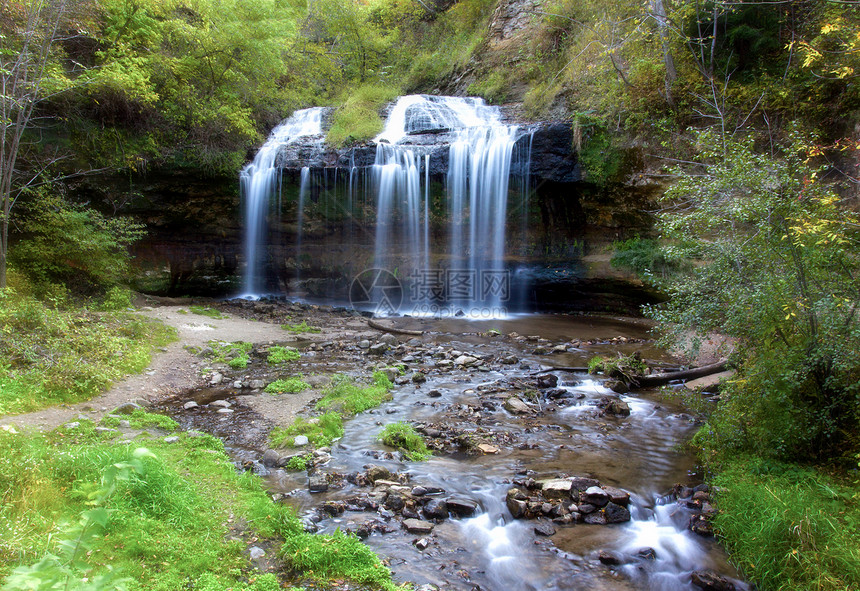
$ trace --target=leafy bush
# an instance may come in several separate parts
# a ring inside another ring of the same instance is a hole
[[[735,361],[739,374],[727,385],[727,394],[709,420],[708,442],[723,451],[752,450],[775,458],[807,460],[841,459],[851,461],[860,448],[860,356],[860,320],[855,313],[859,275],[857,215],[840,207],[837,194],[817,180],[821,172],[808,163],[816,148],[795,135],[793,144],[783,149],[779,159],[752,151],[752,143],[706,133],[699,138],[698,168],[692,173],[679,170],[679,181],[666,193],[667,211],[658,218],[663,237],[673,246],[667,251],[674,257],[696,262],[663,284],[671,300],[651,311],[677,343],[690,343],[690,332],[700,335],[718,331],[736,339]]]
[[[395,87],[371,84],[366,84],[356,89],[351,90],[348,97],[334,113],[332,125],[327,134],[326,138],[328,143],[337,147],[372,138],[383,130],[384,125],[380,112],[385,104],[395,99],[399,94],[399,89]]]
[[[24,237],[9,252],[9,260],[13,267],[31,279],[39,294],[49,293],[55,285],[62,285],[77,293],[90,295],[119,284],[127,278],[130,258],[126,247],[143,237],[143,226],[121,217],[108,218],[94,210],[68,203],[59,197],[39,191],[17,217]]]
[[[611,267],[629,270],[645,279],[656,282],[659,286],[659,281],[668,277],[671,272],[677,271],[680,263],[676,260],[670,259],[660,246],[659,242],[653,239],[640,238],[638,236],[627,240],[614,242],[614,251],[611,261]]]
[[[428,449],[421,435],[417,433],[411,425],[401,422],[387,424],[377,438],[386,445],[402,450],[410,461],[423,461],[428,459],[433,455]]]
[[[294,471],[302,471],[306,470],[311,463],[313,457],[310,453],[305,455],[297,455],[290,458],[286,465],[286,469]]]

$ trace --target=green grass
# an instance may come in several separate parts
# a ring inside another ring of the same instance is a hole
[[[101,393],[115,381],[129,374],[141,371],[150,364],[152,347],[164,345],[175,338],[175,331],[161,324],[124,311],[96,312],[83,308],[73,309],[54,308],[31,297],[17,295],[12,289],[0,291],[0,415],[29,412],[57,404],[80,402]]]
[[[344,432],[342,415],[335,412],[330,412],[311,419],[305,419],[298,416],[289,427],[275,427],[269,434],[270,443],[275,447],[294,447],[293,442],[296,435],[303,435],[307,436],[311,444],[316,447],[321,447],[329,445],[336,439],[342,437]]]
[[[115,489],[102,502],[107,520],[102,530],[84,540],[78,564],[58,564],[75,576],[69,589],[99,588],[80,585],[80,577],[87,576],[93,582],[111,566],[118,576],[128,580],[129,591],[220,590],[273,591],[281,586],[276,577],[253,570],[246,557],[248,542],[231,539],[243,528],[249,528],[247,538],[259,537],[284,546],[283,554],[300,577],[342,577],[393,589],[387,570],[368,548],[338,534],[334,536],[306,535],[299,520],[289,506],[272,503],[256,475],[235,470],[220,440],[207,435],[194,437],[181,433],[178,442],[169,444],[155,437],[132,446],[112,440],[86,420],[78,429],[19,435],[0,431],[0,582],[16,568],[37,564],[48,552],[64,556],[58,542],[76,533],[75,524],[103,493],[112,467],[139,463],[140,469],[115,478]],[[136,420],[160,425],[162,417],[139,415]],[[151,454],[136,460],[135,449],[145,444]],[[293,558],[297,548],[306,556]],[[8,581],[9,589],[23,589]]]
[[[159,414],[149,413],[142,409],[135,409],[131,414],[126,416],[118,415],[105,416],[101,421],[101,425],[107,427],[118,427],[122,419],[128,420],[131,427],[135,429],[143,429],[151,427],[170,432],[177,430],[179,426],[175,420],[168,416]]]
[[[276,427],[268,434],[272,447],[292,447],[295,435],[306,435],[311,443],[316,447],[330,445],[334,440],[343,436],[343,419],[377,406],[384,401],[391,399],[390,391],[392,384],[383,373],[378,371],[373,373],[371,384],[363,384],[346,375],[335,375],[329,385],[324,391],[324,395],[315,406],[316,410],[327,411],[320,416],[310,419],[299,417],[288,427]]]
[[[229,342],[213,341],[208,342],[209,347],[212,351],[211,357],[213,362],[218,363],[225,363],[231,368],[235,370],[245,369],[250,361],[250,354],[254,344],[242,341]]]
[[[218,310],[210,307],[197,305],[193,305],[188,308],[193,314],[200,315],[215,319],[225,319],[230,317],[222,313]]]
[[[307,469],[311,462],[313,457],[311,454],[307,454],[303,455],[299,455],[291,457],[286,465],[286,469],[293,471],[303,471]]]
[[[395,99],[400,93],[400,89],[395,86],[383,86],[369,83],[351,90],[347,98],[334,112],[332,125],[327,134],[326,139],[329,144],[338,147],[370,139],[382,131],[385,124],[380,116],[380,111],[385,104]]]
[[[285,379],[281,379],[274,381],[267,385],[264,391],[271,394],[288,393],[298,393],[311,388],[309,384],[303,380],[301,375]]]
[[[285,324],[280,326],[281,328],[290,332],[298,334],[307,333],[320,333],[321,329],[317,327],[312,326],[308,325],[304,319],[301,323]]]
[[[719,512],[714,522],[717,533],[729,549],[732,559],[746,576],[762,591],[805,589],[832,591],[860,588],[860,493],[856,482],[841,481],[816,469],[764,460],[743,458],[732,460],[716,479]]]
[[[421,435],[417,433],[411,425],[401,422],[396,422],[386,425],[378,437],[385,445],[399,449],[404,452],[407,458],[411,461],[423,461],[428,459],[433,455],[428,449]]]
[[[320,410],[335,410],[346,416],[351,416],[377,406],[383,402],[391,399],[390,391],[392,384],[382,372],[376,371],[373,375],[372,384],[364,385],[345,375],[336,375],[329,386],[324,391],[324,395],[315,407]]]
[[[272,364],[279,364],[294,361],[300,359],[300,353],[295,348],[283,346],[273,346],[269,349],[269,353],[267,359],[267,363]]]

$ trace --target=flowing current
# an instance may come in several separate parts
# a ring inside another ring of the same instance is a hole
[[[255,298],[266,292],[266,249],[268,241],[268,228],[267,219],[272,210],[280,212],[281,178],[281,169],[278,165],[277,158],[280,149],[301,137],[310,136],[318,136],[322,134],[322,118],[323,108],[316,107],[297,111],[287,120],[274,129],[251,163],[240,172],[240,187],[244,208],[245,231],[244,250],[246,265],[243,283],[243,293],[240,297]]]

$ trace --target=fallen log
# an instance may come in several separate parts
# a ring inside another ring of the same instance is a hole
[[[368,319],[367,322],[369,327],[385,332],[410,336],[421,336],[425,333],[423,331],[403,329],[386,326],[377,322],[372,319]]]
[[[633,382],[630,385],[631,388],[642,388],[660,386],[676,380],[684,380],[695,379],[721,372],[726,370],[727,366],[727,360],[725,359],[715,363],[687,370],[669,372],[635,377]]]
[[[588,373],[588,367],[564,366],[560,366],[558,367],[553,367],[534,372],[529,375],[535,376],[556,371],[561,371],[581,373]]]

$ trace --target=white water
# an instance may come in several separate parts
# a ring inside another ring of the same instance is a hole
[[[250,298],[258,298],[265,291],[265,273],[267,234],[267,216],[274,196],[280,196],[281,184],[281,169],[276,166],[277,155],[282,147],[291,143],[300,137],[322,135],[321,123],[323,108],[316,107],[296,111],[289,119],[275,127],[266,142],[257,153],[253,161],[240,172],[240,189],[244,205],[245,227],[244,251],[246,263],[243,286],[243,294],[239,297]]]
[[[398,235],[409,267],[403,274],[411,278],[409,309],[403,311],[416,315],[444,313],[445,307],[469,310],[501,310],[510,295],[504,260],[507,210],[511,164],[516,142],[525,133],[516,126],[503,124],[499,108],[486,105],[482,99],[474,98],[412,95],[401,97],[391,110],[384,131],[374,139],[378,145],[373,177],[377,193],[377,221],[374,267],[392,269],[392,245]],[[408,143],[414,135],[451,132],[447,179],[448,253],[432,253],[429,225],[429,154],[423,158],[425,187],[421,198],[421,146]],[[432,254],[446,254],[448,260],[434,263]]]

